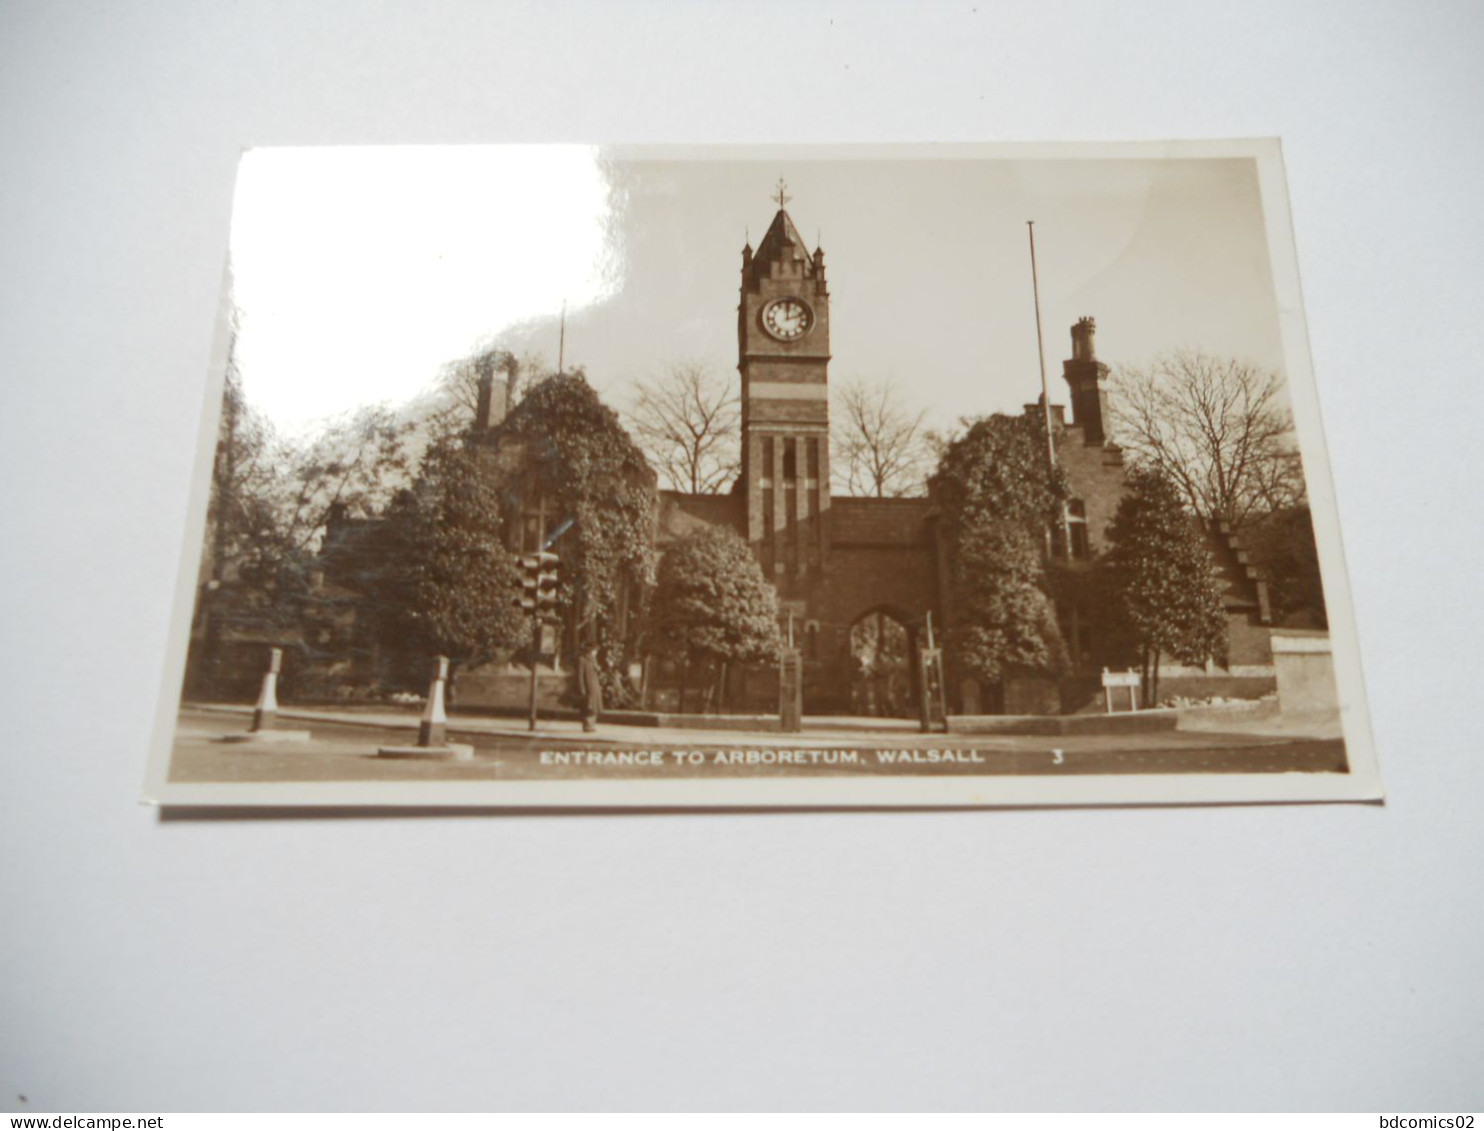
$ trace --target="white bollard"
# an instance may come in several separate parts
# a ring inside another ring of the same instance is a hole
[[[270,659],[268,668],[264,675],[259,696],[254,711],[251,732],[271,730],[275,727],[278,707],[276,696],[276,685],[282,662],[282,649],[275,647],[270,649]]]
[[[446,745],[445,683],[448,675],[449,659],[442,655],[435,657],[435,669],[426,706],[419,725],[418,747],[442,747]]]

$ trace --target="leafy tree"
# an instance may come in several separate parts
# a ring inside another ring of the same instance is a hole
[[[714,376],[698,363],[675,365],[665,375],[639,383],[629,415],[639,442],[665,482],[674,490],[695,494],[719,491],[736,475],[739,465],[740,403],[731,381]]]
[[[1053,604],[1046,591],[1042,554],[1024,525],[980,512],[968,516],[961,526],[953,557],[951,604],[954,614],[949,626],[949,644],[963,673],[992,684],[1016,673],[1061,674],[1068,664],[1067,651],[1057,624]]]
[[[201,572],[213,592],[245,576],[256,578],[269,572],[279,541],[279,505],[282,494],[283,447],[267,418],[247,401],[235,360],[229,357],[212,474]],[[247,615],[251,606],[267,606],[262,593],[253,601],[246,597],[256,587],[238,586],[243,595],[237,615]],[[219,628],[226,610],[219,600],[217,622]],[[260,619],[267,609],[262,607],[257,615]]]
[[[603,404],[580,370],[551,376],[531,386],[508,418],[488,435],[507,510],[543,497],[547,511],[572,524],[553,548],[561,554],[559,606],[579,631],[597,644],[608,702],[625,703],[631,694],[623,675],[632,644],[623,631],[623,610],[652,581],[654,564],[651,544],[656,497],[653,472],[611,408]]]
[[[930,493],[939,504],[950,530],[970,515],[982,512],[1023,525],[1036,537],[1042,536],[1067,494],[1063,473],[1059,467],[1054,475],[1048,473],[1044,427],[1039,418],[998,414],[962,423],[967,427],[965,433],[944,443],[936,470],[929,481]]]
[[[482,453],[453,437],[435,441],[425,454],[416,488],[400,494],[387,511],[376,558],[386,567],[378,582],[379,596],[392,612],[392,624],[429,654],[449,656],[451,680],[459,667],[472,667],[493,660],[525,641],[529,622],[516,605],[521,588],[517,563],[504,543],[500,492],[481,459]]]
[[[660,561],[651,611],[651,645],[654,651],[680,663],[683,681],[692,669],[713,670],[727,663],[754,664],[776,662],[780,645],[776,591],[765,579],[757,561],[744,539],[728,527],[703,527],[669,547]],[[681,709],[684,710],[685,682],[681,686]]]
[[[1308,505],[1302,505],[1276,511],[1252,522],[1242,531],[1242,540],[1267,583],[1274,623],[1284,627],[1327,628],[1327,613],[1319,567],[1317,546]]]
[[[246,634],[284,640],[297,635],[318,567],[316,557],[332,512],[374,513],[408,483],[408,439],[412,427],[381,406],[369,406],[328,423],[307,438],[283,437],[248,398],[233,350],[229,354],[208,508],[208,530],[202,564],[203,588],[198,606],[199,632],[191,659],[193,674],[208,690],[219,680],[223,642]]]
[[[1178,351],[1144,368],[1119,371],[1112,387],[1112,423],[1119,442],[1140,462],[1160,469],[1178,488],[1200,517],[1225,519],[1237,528],[1262,515],[1303,502],[1304,479],[1290,414],[1283,401],[1283,378],[1237,360],[1217,358],[1199,351]]]
[[[946,443],[928,487],[938,505],[949,583],[947,656],[962,673],[993,684],[1016,672],[1057,674],[1066,666],[1066,651],[1048,594],[1044,558],[1039,549],[1066,493],[1061,474],[1048,474],[1043,427],[1026,417],[997,415],[969,422],[966,433]]]
[[[1180,488],[1160,469],[1135,465],[1128,475],[1128,488],[1107,531],[1110,547],[1103,561],[1116,617],[1141,655],[1146,703],[1157,703],[1160,656],[1167,653],[1183,663],[1198,664],[1225,652],[1226,623],[1214,566],[1197,522],[1187,509]]]
[[[914,414],[905,406],[895,385],[889,381],[871,385],[859,380],[842,382],[831,388],[836,400],[832,440],[833,472],[836,483],[850,494],[877,497],[897,497],[921,492],[932,446],[924,427],[925,410]]]

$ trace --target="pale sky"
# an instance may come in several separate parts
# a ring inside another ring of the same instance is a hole
[[[634,381],[691,360],[736,380],[736,315],[741,249],[747,233],[755,246],[776,211],[774,184],[787,179],[790,215],[810,246],[821,236],[831,293],[831,378],[891,379],[941,427],[963,415],[1016,409],[1040,393],[1026,220],[1035,219],[1047,366],[1055,402],[1067,401],[1060,361],[1069,355],[1069,325],[1084,314],[1098,319],[1098,356],[1116,369],[1183,346],[1236,357],[1282,372],[1282,351],[1255,164],[1249,159],[1014,160],[934,156],[887,160],[746,159],[638,160],[577,146],[254,150],[243,159],[231,236],[236,299],[242,318],[238,355],[248,396],[287,429],[370,402],[404,403],[428,387],[442,365],[491,342],[556,361],[559,312],[568,303],[566,354],[616,406]]]

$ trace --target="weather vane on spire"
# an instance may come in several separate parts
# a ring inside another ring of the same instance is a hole
[[[778,202],[780,210],[783,209],[787,202],[793,198],[786,194],[786,181],[780,176],[777,186],[777,194],[776,198]]]

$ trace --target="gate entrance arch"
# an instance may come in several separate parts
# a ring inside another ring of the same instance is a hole
[[[851,713],[862,716],[912,718],[917,716],[916,627],[889,608],[880,607],[864,613],[849,628],[849,701]]]

